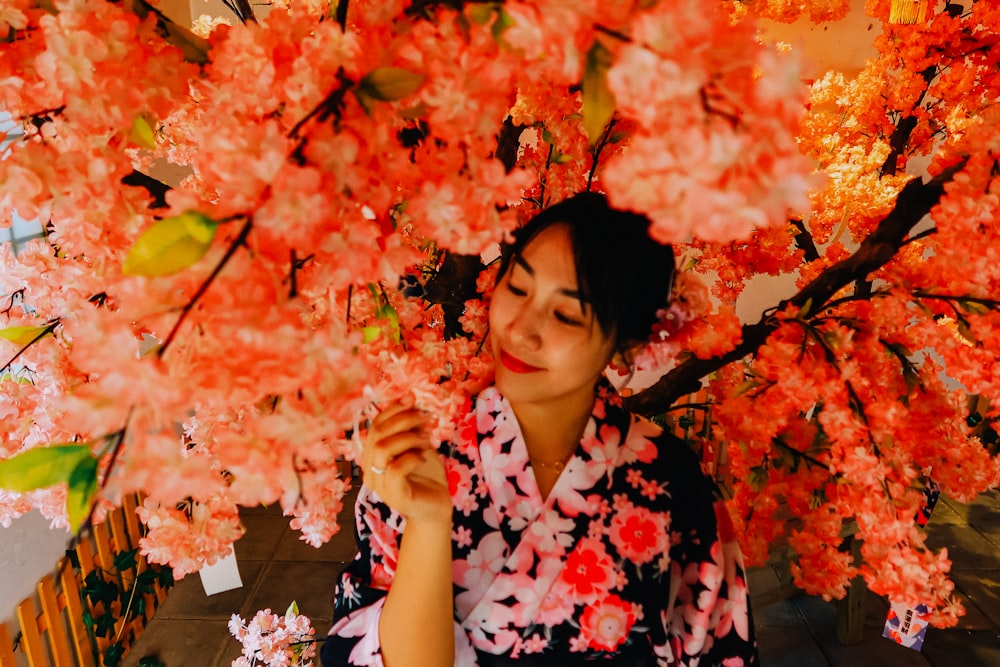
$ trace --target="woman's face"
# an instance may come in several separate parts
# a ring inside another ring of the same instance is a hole
[[[499,390],[514,406],[532,404],[560,409],[577,405],[590,407],[595,384],[610,360],[614,342],[602,332],[589,305],[580,300],[570,234],[566,224],[556,223],[536,235],[511,262],[496,288],[489,312],[490,334],[496,369],[496,383]]]

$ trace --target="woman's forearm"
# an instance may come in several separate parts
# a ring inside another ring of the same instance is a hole
[[[408,523],[403,534],[395,575],[384,605],[379,626],[379,634],[384,664],[388,667],[454,667],[455,655],[452,573],[451,523],[447,522]]]

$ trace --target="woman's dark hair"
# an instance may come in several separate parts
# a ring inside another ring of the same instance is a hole
[[[542,211],[515,232],[513,242],[503,248],[497,281],[504,276],[514,258],[518,256],[529,242],[545,229],[555,224],[565,224],[570,232],[579,292],[590,306],[603,333],[614,340],[614,352],[623,353],[634,345],[645,341],[651,333],[658,309],[667,307],[674,275],[674,256],[672,247],[652,240],[648,233],[649,219],[642,215],[610,208],[604,195],[591,192],[582,192]]]

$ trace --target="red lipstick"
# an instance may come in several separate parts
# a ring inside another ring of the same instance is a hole
[[[541,368],[533,366],[509,354],[505,350],[500,350],[500,360],[504,367],[513,372],[518,373],[528,373],[542,370]]]

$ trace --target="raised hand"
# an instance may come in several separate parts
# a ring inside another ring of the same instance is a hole
[[[378,494],[382,501],[405,517],[408,522],[450,523],[452,507],[443,461],[428,437],[427,416],[414,406],[413,396],[409,395],[388,404],[371,422],[361,455],[364,483]]]

